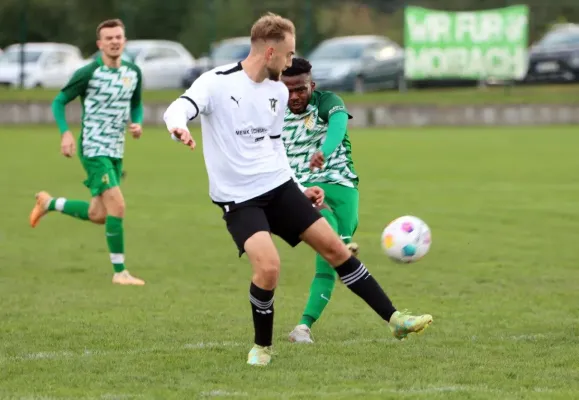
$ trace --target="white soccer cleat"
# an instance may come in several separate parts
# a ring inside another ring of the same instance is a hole
[[[302,324],[296,326],[293,331],[289,335],[289,341],[293,343],[314,343],[312,337],[310,328],[306,324]]]
[[[127,270],[123,270],[122,272],[118,273],[114,273],[113,278],[112,280],[113,284],[126,285],[134,285],[141,286],[145,284],[146,283],[142,280],[138,278],[132,276]]]

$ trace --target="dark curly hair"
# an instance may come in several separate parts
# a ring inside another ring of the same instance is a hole
[[[292,59],[292,65],[282,72],[282,75],[290,77],[297,76],[303,74],[308,74],[311,72],[312,66],[308,60],[300,57],[297,57]]]

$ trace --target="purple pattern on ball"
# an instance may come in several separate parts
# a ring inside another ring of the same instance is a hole
[[[402,230],[408,233],[410,233],[414,230],[412,224],[409,222],[404,222],[401,227]]]

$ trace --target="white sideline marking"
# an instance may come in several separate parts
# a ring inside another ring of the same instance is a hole
[[[497,395],[503,391],[485,386],[450,385],[448,386],[417,388],[410,387],[405,389],[394,389],[384,388],[375,390],[353,389],[338,391],[309,391],[287,392],[260,391],[260,396],[265,396],[273,398],[318,398],[349,395],[375,395],[386,394],[407,395],[430,394],[453,392],[488,393],[495,393]],[[203,397],[251,397],[249,393],[220,389],[199,393]],[[527,390],[523,392],[553,392],[553,390],[545,388],[531,388]]]
[[[175,347],[139,348],[124,350],[102,350],[86,349],[83,351],[72,351],[70,350],[27,353],[15,356],[6,356],[0,355],[0,364],[3,363],[23,361],[48,360],[54,360],[79,357],[93,357],[113,355],[134,355],[158,352],[173,352],[183,350],[197,350],[221,348],[251,347],[251,342],[247,342],[223,341],[225,342],[208,342],[188,343],[181,346]],[[534,341],[549,338],[544,334],[525,334],[527,335],[488,337],[471,336],[471,341],[476,341],[481,339],[488,340],[513,341]],[[346,346],[373,343],[377,343],[394,344],[399,342],[392,338],[378,338],[376,339],[354,339],[342,341],[333,341],[323,342],[321,344]]]
[[[211,390],[213,391],[205,392],[201,392],[200,395],[204,397],[248,397],[249,395],[248,393],[242,392],[233,392],[225,390]]]
[[[504,341],[535,341],[543,339],[548,339],[550,336],[543,334],[522,334],[524,335],[509,336],[487,337],[472,336],[471,339],[472,341],[476,341],[480,339],[492,339]]]
[[[186,349],[194,349],[215,348],[221,348],[238,347],[243,345],[243,343],[239,342],[202,342],[198,343],[194,343],[186,344],[183,347]],[[246,346],[249,346],[251,344],[245,343]]]
[[[183,349],[190,350],[195,350],[221,348],[250,347],[251,342],[242,342],[226,341],[224,342],[202,342],[185,344],[181,347],[153,348],[146,348],[127,350],[93,350],[87,349],[75,352],[70,350],[32,353],[26,353],[21,355],[4,357],[0,356],[0,362],[11,361],[43,360],[44,359],[61,359],[77,357],[85,357],[102,356],[122,354],[126,355],[152,353],[157,351],[161,352],[176,351]],[[372,343],[395,342],[395,339],[355,339],[338,342],[326,342],[326,344],[336,344],[344,346],[354,345],[368,343]]]
[[[295,397],[304,398],[317,398],[350,395],[370,395],[391,394],[406,395],[431,394],[449,392],[474,392],[479,393],[496,391],[484,386],[444,386],[440,387],[413,388],[403,389],[390,389],[386,388],[374,390],[355,389],[339,391],[313,391],[285,392],[274,392],[270,391],[260,392],[260,396],[264,396],[274,398],[291,398]],[[203,392],[199,394],[204,397],[249,397],[250,393],[221,390],[214,390],[207,392]]]

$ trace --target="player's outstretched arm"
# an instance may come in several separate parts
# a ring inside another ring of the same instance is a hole
[[[198,117],[199,114],[207,115],[211,113],[212,104],[211,95],[212,86],[210,81],[211,77],[206,73],[193,82],[190,88],[186,90],[184,94],[172,102],[164,113],[163,118],[166,125],[167,129],[171,134],[171,138],[176,141],[181,142],[193,149],[195,148],[195,143],[187,127],[188,122]]]
[[[76,151],[76,146],[74,137],[68,126],[66,119],[66,105],[69,101],[65,95],[61,91],[55,98],[52,103],[52,111],[58,128],[61,135],[61,154],[67,157],[71,157]]]
[[[321,150],[325,158],[332,154],[337,148],[339,144],[343,141],[347,131],[348,120],[349,118],[347,113],[343,112],[335,113],[329,117],[327,135],[325,140],[321,148]]]
[[[314,155],[310,163],[310,168],[322,168],[325,161],[337,148],[344,139],[346,134],[348,121],[351,117],[348,113],[343,100],[338,96],[332,93],[328,93],[322,97],[320,107],[320,117],[329,123],[326,137],[319,152]]]
[[[79,96],[82,96],[85,92],[94,69],[93,65],[89,65],[79,69],[73,75],[67,84],[61,90],[54,99],[52,103],[52,112],[61,136],[61,153],[67,157],[71,157],[76,152],[74,137],[68,126],[66,119],[66,105]]]
[[[132,68],[134,68],[137,73],[137,84],[135,89],[131,98],[130,109],[131,125],[130,123],[129,129],[133,137],[138,140],[142,134],[142,126],[144,114],[144,109],[142,99],[142,75],[140,70],[136,65]]]
[[[178,98],[168,107],[163,116],[167,129],[171,134],[171,138],[188,146],[193,150],[196,146],[196,144],[189,131],[187,125],[188,120],[196,117],[196,115],[189,117],[191,114],[189,109],[186,104],[182,100],[182,98]]]

